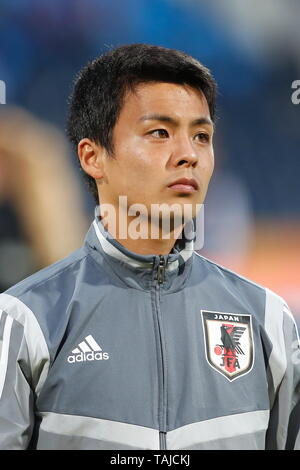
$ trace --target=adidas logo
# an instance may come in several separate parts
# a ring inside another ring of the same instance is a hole
[[[109,354],[106,352],[102,352],[102,349],[94,339],[92,335],[89,335],[80,343],[78,345],[73,351],[72,349],[72,355],[68,355],[67,361],[70,363],[89,361],[100,360],[105,360],[109,359]]]

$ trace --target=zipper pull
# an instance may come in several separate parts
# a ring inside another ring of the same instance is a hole
[[[162,284],[165,280],[165,259],[163,255],[160,255],[160,259],[159,264],[157,270],[157,278],[158,284]]]

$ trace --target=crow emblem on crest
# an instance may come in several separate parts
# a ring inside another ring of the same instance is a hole
[[[229,325],[222,324],[221,327],[221,339],[222,343],[221,347],[225,348],[227,352],[228,351],[231,351],[234,355],[237,351],[238,354],[243,354],[244,356],[244,353],[240,345],[239,339],[240,339],[246,328],[245,327]]]

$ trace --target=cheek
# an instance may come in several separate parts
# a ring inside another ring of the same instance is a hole
[[[202,155],[199,159],[199,169],[203,175],[209,177],[212,175],[214,168],[214,155],[213,151],[207,151],[206,153]]]
[[[120,162],[121,160],[123,165],[130,167],[134,171],[140,171],[141,169],[150,167],[153,159],[151,150],[147,148],[147,146],[139,137],[135,137],[130,139],[123,143],[123,144],[118,150],[117,159],[118,157]]]
[[[214,170],[215,161],[214,158],[214,153],[212,152],[210,156],[210,163],[209,167],[210,175],[211,176]]]
[[[126,148],[126,154],[122,154],[122,164],[115,170],[117,171],[116,178],[120,183],[119,187],[122,192],[128,196],[130,203],[146,203],[147,200],[152,197],[153,189],[158,176],[156,166],[153,159],[150,158],[148,154],[139,149]]]
[[[135,182],[139,187],[143,186],[146,181],[149,186],[158,176],[159,166],[159,160],[155,158],[155,154],[150,152],[144,151],[143,149],[137,148],[128,157],[127,165],[130,170],[131,175],[135,178]]]

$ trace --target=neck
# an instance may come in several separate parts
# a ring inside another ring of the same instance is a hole
[[[170,253],[176,241],[182,233],[184,224],[179,222],[176,227],[172,220],[168,223],[164,222],[160,219],[157,223],[147,218],[137,217],[132,217],[118,213],[114,220],[110,220],[106,217],[101,216],[101,221],[105,229],[123,246],[128,250],[137,254],[144,255],[148,255],[152,254],[159,255],[165,255]]]
[[[160,239],[156,240],[146,239],[130,239],[132,238],[120,239],[116,238],[116,240],[128,250],[137,254],[146,255],[154,254],[157,255],[165,255],[170,253],[174,245],[176,240],[172,238],[168,239]]]

